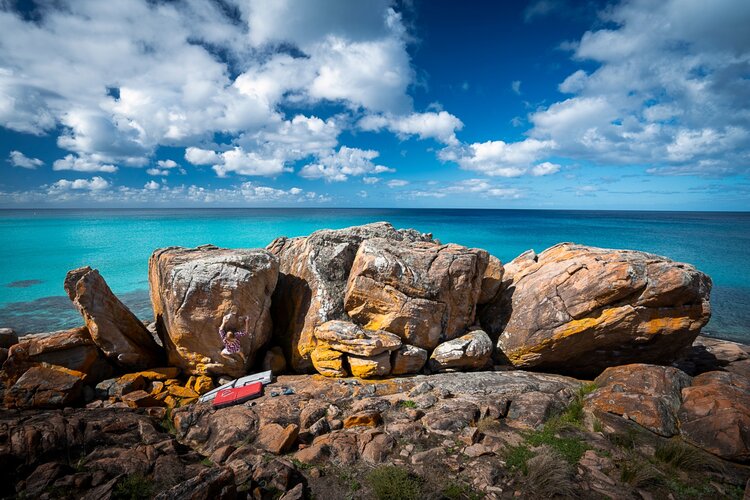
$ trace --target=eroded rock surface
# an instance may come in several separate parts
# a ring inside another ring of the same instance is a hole
[[[442,341],[459,337],[474,321],[477,302],[482,290],[482,282],[490,255],[484,250],[468,248],[453,244],[441,245],[430,242],[396,242],[384,239],[370,239],[362,243],[353,264],[346,290],[345,307],[351,319],[369,329],[381,329],[397,334],[405,343],[429,350],[433,349]]]
[[[659,363],[669,362],[681,348],[691,344],[710,317],[709,295],[711,287],[710,278],[692,266],[647,253],[623,250],[611,250],[565,243],[549,248],[537,256],[528,252],[506,265],[503,289],[499,295],[481,314],[481,323],[491,335],[499,335],[497,347],[515,366],[594,375],[608,366],[632,362]]]
[[[54,365],[42,364],[27,369],[7,391],[5,397],[5,403],[7,407],[24,409],[33,408],[58,408],[78,403],[81,397],[85,374],[81,372]]]
[[[474,370],[486,367],[491,357],[493,345],[488,335],[483,330],[476,330],[455,339],[443,343],[437,346],[430,356],[429,365],[430,369],[435,372],[451,370]]]
[[[694,378],[692,385],[682,390],[683,403],[678,412],[681,433],[684,438],[693,444],[725,459],[740,462],[750,462],[750,381],[745,377],[731,373],[714,371],[702,374]]]
[[[189,374],[226,375],[236,377],[244,375],[255,359],[257,351],[268,342],[272,329],[270,313],[271,295],[276,285],[278,274],[278,261],[269,251],[254,249],[229,250],[207,245],[192,249],[171,247],[155,251],[149,260],[149,279],[151,298],[157,322],[157,329],[164,343],[170,364],[181,368]],[[225,315],[231,315],[226,330],[241,331],[247,333],[239,338],[240,353],[221,353],[226,348],[218,332]]]
[[[599,388],[586,398],[586,405],[595,411],[610,413],[622,416],[631,420],[661,436],[670,437],[678,433],[677,412],[682,402],[681,391],[691,383],[691,377],[676,368],[641,364],[631,364],[606,369],[595,381]]]
[[[396,230],[388,223],[381,222],[344,229],[316,231],[307,237],[290,238],[280,237],[266,247],[279,258],[280,266],[279,282],[273,298],[274,337],[280,342],[286,353],[291,368],[299,372],[311,371],[313,367],[311,356],[315,346],[314,330],[316,326],[331,320],[348,320],[343,302],[347,281],[355,256],[362,241],[373,238],[384,238],[398,242],[431,241],[431,235],[420,233],[414,230]]]
[[[126,369],[143,369],[161,364],[163,351],[156,343],[144,324],[115,296],[97,270],[86,267],[68,271],[65,280],[64,287],[69,297],[80,311],[93,341],[111,361]]]

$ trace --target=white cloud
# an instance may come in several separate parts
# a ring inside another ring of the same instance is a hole
[[[179,166],[174,160],[168,159],[166,160],[161,160],[157,161],[157,164],[159,168],[166,169],[171,169],[176,168]]]
[[[28,22],[9,7],[0,13],[0,32],[4,33],[0,64],[0,125],[18,131],[37,134],[58,133],[57,145],[73,154],[58,163],[58,168],[85,171],[109,171],[116,166],[147,167],[157,147],[187,147],[185,158],[193,164],[213,165],[218,175],[274,175],[287,170],[288,163],[312,156],[323,159],[339,147],[338,136],[354,114],[384,113],[407,117],[413,109],[407,90],[416,78],[406,47],[410,40],[399,13],[392,9],[390,1],[311,0],[301,3],[281,0],[241,3],[229,9],[214,1],[156,2],[136,0],[127,3],[65,0],[38,8],[39,22]],[[282,110],[292,106],[325,105],[333,101],[350,110],[343,119],[296,116],[288,120]],[[151,175],[162,175],[173,166],[148,166]],[[223,135],[225,144],[211,144],[217,132]],[[419,129],[413,134],[439,134],[445,139],[451,136]]]
[[[67,154],[64,158],[56,160],[53,164],[53,170],[57,171],[64,170],[70,170],[84,172],[98,172],[113,173],[119,170],[114,165],[102,163],[93,155],[87,155],[75,156],[72,154]]]
[[[359,128],[368,131],[375,131],[387,129],[402,137],[407,137],[411,135],[415,135],[422,139],[432,138],[444,144],[453,145],[458,143],[455,133],[463,128],[463,124],[460,119],[445,111],[437,112],[413,113],[404,116],[384,115],[369,115],[361,119],[358,123]]]
[[[439,154],[440,160],[456,162],[462,169],[480,172],[489,176],[512,177],[519,177],[530,172],[534,175],[540,175],[539,172],[555,173],[543,164],[534,166],[535,162],[548,155],[555,147],[555,143],[551,141],[542,141],[535,139],[527,139],[521,142],[507,143],[503,141],[490,141],[452,148],[445,148]]]
[[[550,175],[556,173],[560,170],[561,166],[550,162],[543,162],[531,168],[530,172],[532,176],[541,176]]]
[[[408,185],[409,181],[404,180],[400,179],[394,179],[387,182],[386,185],[390,188],[402,187]]]
[[[50,188],[50,192],[74,190],[99,191],[107,189],[110,185],[110,183],[101,177],[95,176],[89,180],[85,179],[77,179],[72,181],[63,179],[56,181]]]
[[[321,158],[315,163],[304,166],[300,172],[300,176],[310,179],[324,179],[329,182],[339,182],[347,180],[349,176],[359,176],[376,174],[396,171],[388,167],[376,164],[372,161],[380,155],[377,151],[346,147],[342,146],[339,150]]]
[[[494,184],[485,179],[469,179],[456,182],[440,187],[436,186],[428,190],[419,190],[409,191],[405,193],[408,197],[419,198],[444,198],[449,196],[454,197],[468,197],[472,198],[476,197],[506,199],[519,199],[523,197],[523,192],[518,189]]]
[[[557,144],[556,154],[575,159],[586,159],[600,164],[647,165],[653,173],[723,175],[734,172],[747,172],[750,168],[750,111],[747,106],[750,95],[750,82],[746,77],[750,62],[750,3],[742,0],[718,0],[707,9],[705,3],[688,0],[670,0],[655,3],[642,0],[625,1],[601,13],[607,28],[586,32],[577,43],[568,44],[577,60],[593,61],[599,66],[588,73],[577,69],[559,85],[559,90],[573,96],[531,114],[532,129],[528,133],[531,138],[543,141],[551,140]],[[542,1],[534,6],[545,7]]]
[[[40,159],[28,157],[21,152],[16,150],[10,151],[8,162],[15,167],[19,167],[29,169],[35,169],[41,166],[45,163]]]
[[[512,90],[515,94],[520,95],[521,93],[521,84],[522,82],[518,80],[512,82],[511,87]]]
[[[150,190],[157,190],[160,188],[160,184],[155,181],[151,180],[144,185],[144,188]]]
[[[369,185],[378,183],[381,179],[377,177],[363,177],[362,180],[362,182]]]

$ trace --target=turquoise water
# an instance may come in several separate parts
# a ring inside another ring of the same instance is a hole
[[[750,213],[622,212],[597,211],[330,209],[178,209],[174,210],[0,210],[0,326],[11,326],[22,332],[46,331],[75,326],[82,322],[65,295],[62,284],[67,270],[86,265],[99,269],[115,293],[143,319],[152,316],[147,293],[147,260],[153,249],[170,245],[195,246],[208,243],[228,247],[263,247],[279,235],[294,236],[305,235],[322,228],[337,228],[383,220],[402,228],[410,227],[433,234],[442,241],[486,249],[505,262],[530,248],[540,251],[558,242],[569,241],[596,246],[644,250],[693,264],[711,276],[714,282],[712,301],[714,315],[705,332],[719,337],[750,341]]]

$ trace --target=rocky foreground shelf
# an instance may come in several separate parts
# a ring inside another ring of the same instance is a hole
[[[0,411],[0,464],[8,480],[0,483],[1,497],[56,498],[490,498],[519,497],[668,498],[742,497],[750,472],[750,358],[747,346],[698,336],[710,316],[710,279],[692,266],[642,252],[601,249],[563,243],[537,254],[530,250],[506,265],[483,250],[439,243],[430,235],[378,223],[271,242],[267,249],[167,248],[155,251],[149,262],[149,282],[156,321],[143,324],[116,298],[96,269],[82,268],[69,272],[63,287],[84,318],[84,327],[18,338],[10,329],[0,330],[0,396],[6,409]],[[278,375],[258,399],[220,410],[197,399],[228,380],[264,368]]]

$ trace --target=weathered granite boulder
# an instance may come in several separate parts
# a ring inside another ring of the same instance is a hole
[[[414,230],[396,230],[389,223],[381,222],[337,230],[325,230],[317,231],[307,237],[289,238],[284,237],[278,238],[268,245],[267,249],[279,258],[280,266],[279,282],[274,292],[272,310],[274,325],[274,338],[282,344],[292,369],[300,372],[311,371],[313,367],[311,356],[315,346],[314,327],[331,320],[348,320],[343,302],[346,285],[355,255],[362,241],[372,238],[385,238],[397,242],[431,241],[431,235],[420,233]]]
[[[429,360],[429,368],[435,372],[453,370],[474,370],[486,367],[491,358],[493,345],[488,335],[483,330],[475,330],[462,336],[438,345],[432,353]]]
[[[606,369],[595,381],[598,389],[586,397],[586,407],[593,411],[616,414],[628,419],[661,436],[670,437],[678,434],[677,412],[682,402],[680,392],[691,384],[691,378],[677,368],[642,364],[631,364]]]
[[[366,357],[373,356],[398,349],[402,343],[398,336],[381,330],[366,330],[353,323],[345,321],[334,320],[325,323],[315,328],[314,333],[318,345],[324,344],[331,349],[358,356]]]
[[[310,354],[311,361],[315,370],[322,375],[330,377],[345,377],[349,375],[348,371],[344,365],[345,356],[342,352],[331,349],[325,345],[318,345],[314,349]]]
[[[371,239],[362,243],[356,255],[348,281],[344,307],[351,318],[368,329],[385,330],[399,335],[405,343],[426,349],[433,349],[442,341],[459,337],[474,321],[477,301],[482,290],[482,281],[489,258],[487,251],[450,244],[442,245],[431,242],[396,242],[384,239]]]
[[[715,371],[702,374],[694,378],[692,385],[682,390],[682,405],[677,413],[682,437],[693,444],[724,459],[739,462],[750,462],[750,382],[747,378],[731,373]]]
[[[352,355],[347,355],[347,361],[349,365],[351,373],[353,376],[365,379],[385,376],[389,374],[391,370],[390,353],[386,352],[369,357],[363,357]]]
[[[407,345],[403,345],[397,350],[393,351],[391,358],[391,375],[401,375],[413,373],[419,373],[424,366],[428,358],[429,354],[427,350],[415,346]]]
[[[68,295],[81,313],[93,340],[109,359],[121,367],[128,369],[143,369],[160,364],[163,352],[144,325],[112,292],[97,270],[93,270],[89,267],[82,267],[68,272],[65,280],[64,287]]]
[[[189,446],[205,456],[209,456],[223,446],[234,445],[254,440],[258,432],[259,422],[257,414],[250,408],[243,405],[238,405],[218,410],[207,404],[198,404],[176,408],[172,413],[172,418],[176,432],[176,437],[179,442]]]
[[[483,310],[479,320],[491,336],[499,335],[497,347],[515,366],[576,373],[583,375],[597,373],[611,365],[635,362],[666,363],[681,349],[691,344],[710,317],[709,295],[712,280],[692,266],[647,253],[623,250],[611,250],[564,243],[550,248],[538,255],[528,252],[506,265],[503,289],[496,299]]]
[[[487,304],[493,300],[501,289],[504,272],[504,268],[502,262],[494,256],[489,255],[489,260],[482,279],[481,290],[477,303],[479,305]]]
[[[180,367],[189,374],[227,375],[233,377],[243,376],[255,360],[255,355],[270,339],[272,328],[270,312],[271,298],[278,276],[278,260],[268,251],[257,249],[222,249],[210,244],[192,249],[173,247],[156,250],[149,259],[149,280],[151,297],[157,324],[157,330],[166,348],[169,364]],[[226,347],[218,331],[224,321],[226,331],[245,331],[245,336],[239,336],[240,353],[222,352]]]
[[[24,409],[37,408],[57,408],[71,405],[80,401],[85,374],[81,372],[54,365],[44,364],[44,363],[27,370],[7,391],[5,395],[5,403],[7,407]]]
[[[105,358],[92,339],[86,327],[81,327],[48,334],[30,337],[14,345],[9,349],[8,358],[3,366],[3,377],[7,384],[12,385],[25,371],[34,366],[44,363],[55,365],[81,372],[87,375],[86,383],[95,383],[112,375],[114,368]]]

